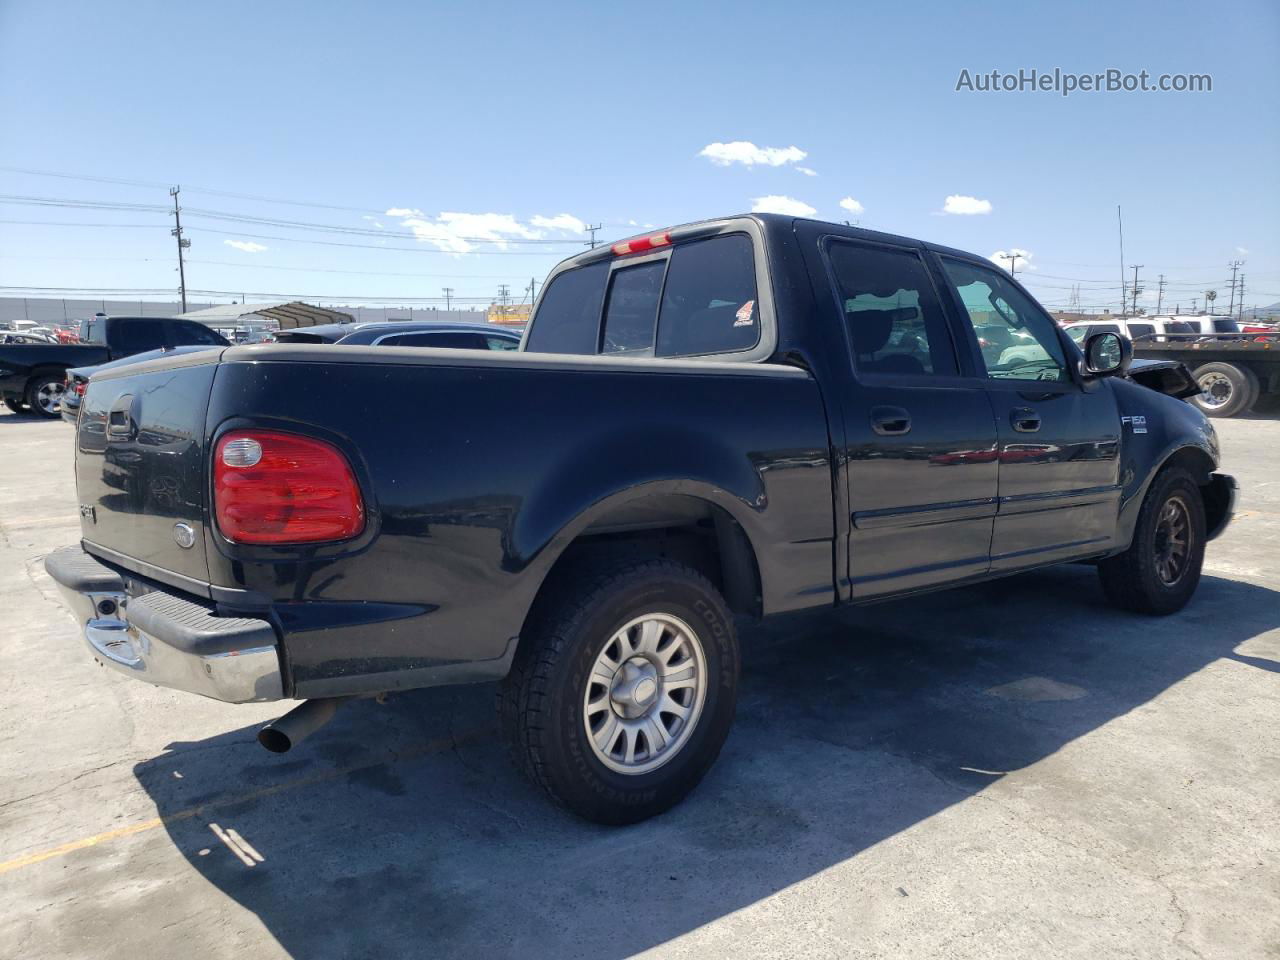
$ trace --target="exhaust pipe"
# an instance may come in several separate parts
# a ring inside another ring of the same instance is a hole
[[[286,714],[263,727],[257,734],[258,741],[267,750],[274,753],[285,753],[331,720],[339,706],[349,698],[343,697],[307,700]]]

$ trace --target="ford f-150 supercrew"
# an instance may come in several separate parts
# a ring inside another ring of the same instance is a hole
[[[243,346],[149,361],[92,378],[77,427],[76,466],[83,539],[45,561],[76,612],[93,658],[129,676],[231,702],[301,699],[307,701],[260,732],[263,745],[281,751],[325,722],[341,699],[442,684],[497,680],[500,723],[526,773],[562,805],[601,823],[633,822],[667,809],[692,789],[717,757],[735,713],[739,619],[893,598],[1067,561],[1095,561],[1106,595],[1123,607],[1159,616],[1182,609],[1197,588],[1205,546],[1230,520],[1236,484],[1218,470],[1216,433],[1201,412],[1181,400],[1188,379],[1177,363],[1132,370],[1129,341],[1103,333],[1077,347],[1014,279],[983,258],[932,244],[816,221],[755,214],[681,226],[581,253],[550,273],[519,352],[284,345]],[[983,350],[999,330],[1017,349]],[[383,398],[395,397],[399,416],[386,417]]]

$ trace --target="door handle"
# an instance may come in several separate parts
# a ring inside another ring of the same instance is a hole
[[[1037,432],[1042,424],[1042,419],[1036,411],[1030,408],[1023,407],[1012,410],[1010,417],[1013,429],[1018,432]]]
[[[901,408],[888,406],[877,406],[871,409],[872,426],[875,433],[882,436],[894,436],[907,434],[911,428],[911,418],[907,411]]]

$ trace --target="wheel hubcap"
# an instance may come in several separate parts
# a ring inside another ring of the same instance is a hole
[[[1225,375],[1218,373],[1210,373],[1201,377],[1198,382],[1202,392],[1201,400],[1207,406],[1216,408],[1224,405],[1230,401],[1234,390],[1230,380]]]
[[[64,390],[63,384],[55,382],[42,385],[37,392],[37,402],[43,411],[50,413],[56,412],[60,398]]]
[[[632,620],[612,635],[595,659],[584,696],[584,726],[594,754],[609,770],[632,775],[649,772],[673,758],[687,742],[701,714],[706,692],[706,659],[697,635],[684,621],[663,613],[650,613]]]
[[[1180,581],[1189,566],[1191,531],[1189,511],[1184,501],[1179,497],[1172,497],[1165,503],[1156,526],[1154,547],[1156,572],[1164,584],[1170,586]]]

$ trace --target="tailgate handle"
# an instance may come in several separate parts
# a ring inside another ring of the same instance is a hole
[[[132,440],[137,434],[136,423],[132,415],[133,396],[126,394],[117,399],[109,411],[107,428],[110,439]]]

